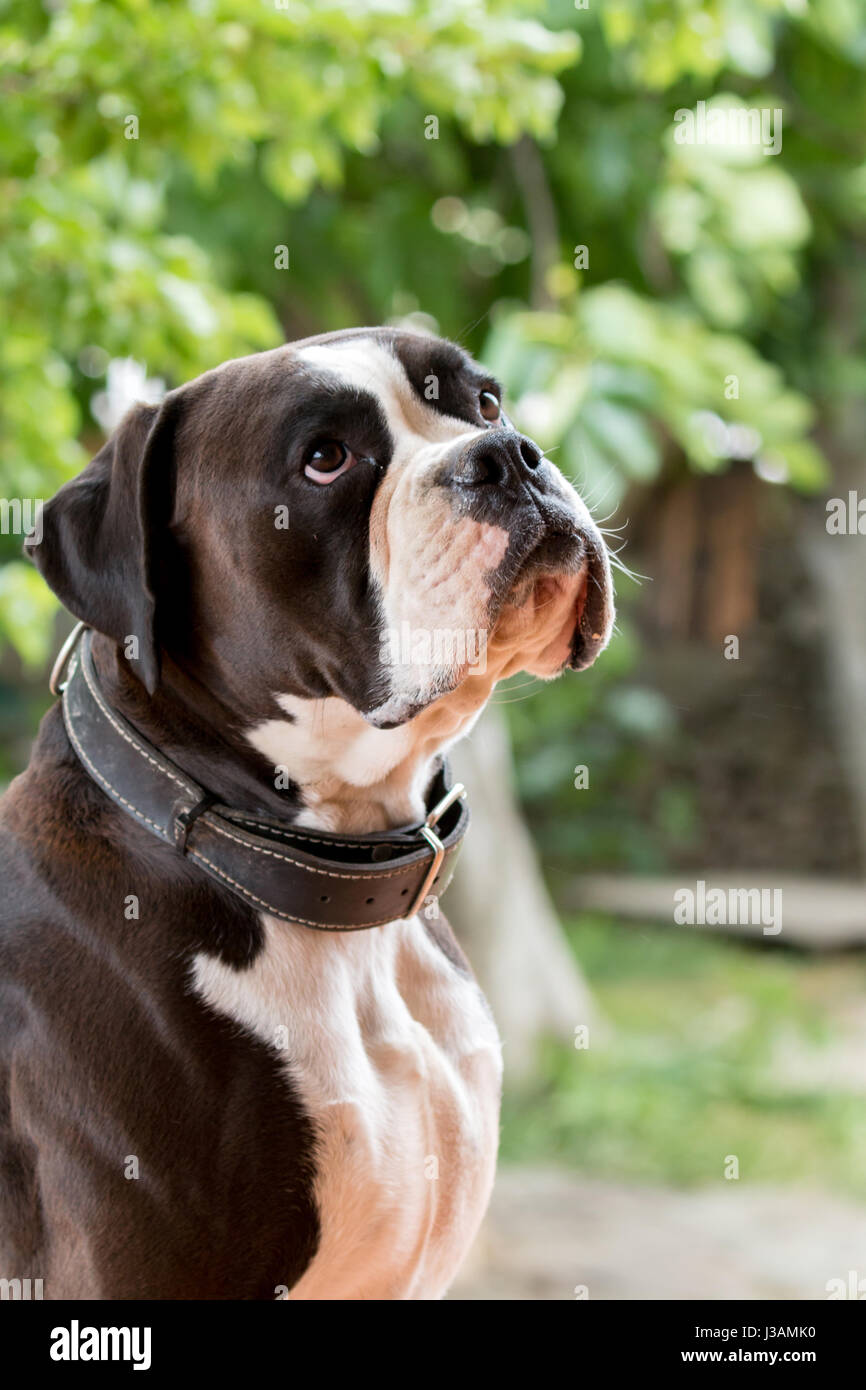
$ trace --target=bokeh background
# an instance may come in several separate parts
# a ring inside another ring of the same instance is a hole
[[[859,0],[251,0],[21,0],[0,4],[0,496],[8,503],[45,498],[84,464],[127,408],[228,358],[330,328],[389,321],[457,338],[505,381],[514,417],[580,487],[620,555],[618,635],[596,669],[548,686],[521,679],[498,691],[489,717],[462,757],[477,809],[474,837],[448,905],[500,1016],[508,1075],[501,1175],[490,1220],[455,1298],[828,1297],[866,1293],[866,536],[857,532],[857,505],[866,495],[863,328],[866,312],[866,14]],[[46,700],[45,670],[66,621],[22,552],[12,506],[0,516],[0,782],[20,771]],[[698,881],[784,890],[781,934],[674,925],[673,893]],[[678,143],[678,112],[703,108],[781,110],[782,146]],[[827,529],[831,499],[845,500],[851,535]]]

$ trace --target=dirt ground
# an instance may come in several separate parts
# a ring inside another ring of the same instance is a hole
[[[866,1208],[818,1189],[747,1186],[736,1180],[692,1191],[610,1182],[550,1169],[505,1168],[500,1171],[488,1219],[473,1252],[449,1297],[460,1300],[574,1300],[577,1286],[586,1286],[589,1299],[616,1300],[763,1299],[826,1300],[828,1280],[851,1282],[850,1271],[856,1271],[866,1299]]]

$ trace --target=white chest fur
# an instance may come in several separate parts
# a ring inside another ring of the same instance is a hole
[[[431,939],[418,917],[377,929],[339,935],[295,928],[265,917],[266,947],[251,970],[238,972],[204,955],[196,959],[193,983],[206,1002],[278,1050],[317,1133],[315,1188],[322,1234],[316,1257],[289,1295],[294,1300],[438,1299],[446,1291],[478,1229],[492,1186],[497,1145],[501,1060],[498,1035],[476,983],[459,972]]]

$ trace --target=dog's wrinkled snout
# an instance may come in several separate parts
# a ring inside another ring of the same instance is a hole
[[[438,479],[443,485],[472,489],[497,490],[514,496],[527,481],[531,480],[543,458],[542,452],[532,440],[511,430],[498,429],[489,431],[462,448],[446,465]]]

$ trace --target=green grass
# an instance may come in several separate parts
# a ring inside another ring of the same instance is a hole
[[[740,1180],[812,1183],[866,1197],[866,1098],[825,1082],[801,1080],[794,1065],[781,1072],[775,1057],[784,1039],[810,1059],[842,1040],[841,1007],[865,996],[866,962],[859,955],[822,959],[700,936],[582,917],[568,925],[569,938],[611,1027],[607,1040],[591,1038],[589,1050],[549,1045],[542,1050],[538,1079],[531,1090],[506,1101],[502,1157],[515,1160],[564,1163],[601,1176],[647,1179],[688,1186],[720,1178],[728,1155],[738,1157]]]

